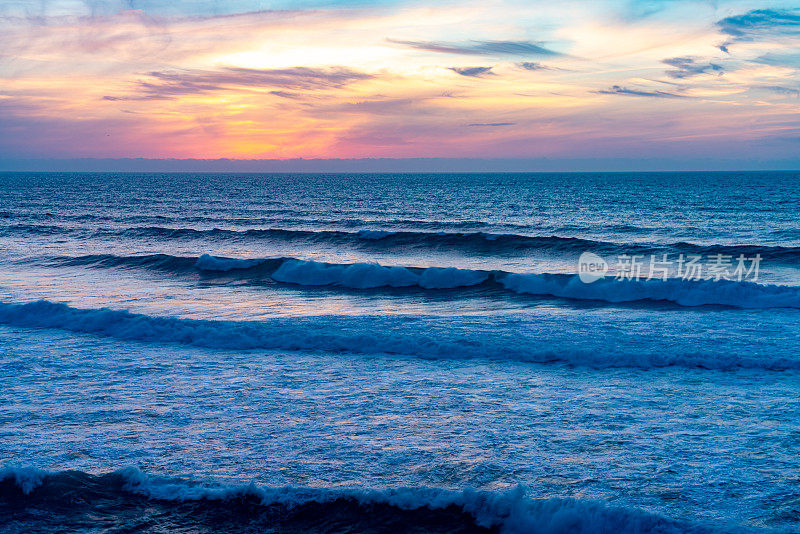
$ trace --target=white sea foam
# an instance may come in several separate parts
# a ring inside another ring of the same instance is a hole
[[[302,350],[362,354],[384,354],[433,359],[460,359],[483,358],[548,364],[557,363],[595,367],[627,367],[650,368],[672,366],[718,369],[746,368],[772,370],[799,369],[800,361],[776,354],[751,354],[741,350],[719,352],[713,345],[701,351],[689,343],[682,351],[675,347],[668,352],[653,348],[646,350],[635,344],[624,345],[619,333],[609,342],[599,331],[587,338],[582,330],[566,329],[566,325],[550,324],[543,332],[530,325],[531,332],[519,331],[519,325],[505,331],[475,329],[474,323],[467,329],[451,324],[455,318],[445,322],[425,322],[423,317],[413,317],[414,328],[405,328],[407,318],[391,318],[331,316],[255,321],[213,321],[149,316],[108,309],[77,309],[58,303],[38,301],[25,304],[0,303],[0,324],[31,328],[52,328],[134,341],[182,344],[219,349],[240,350],[259,349],[295,351]]]
[[[382,489],[348,487],[336,489],[292,486],[268,487],[253,485],[225,485],[214,483],[149,476],[135,468],[124,468],[108,475],[92,475],[77,473],[69,475],[26,468],[21,469],[5,468],[0,471],[0,483],[11,478],[29,499],[37,488],[44,487],[51,481],[74,486],[72,492],[80,492],[85,481],[92,481],[94,498],[102,498],[106,490],[111,495],[118,480],[125,491],[162,502],[195,503],[236,500],[244,498],[254,499],[264,506],[281,506],[289,510],[311,504],[330,507],[329,513],[335,513],[341,501],[352,501],[363,507],[379,504],[391,506],[397,511],[383,510],[383,514],[400,514],[404,511],[425,509],[436,510],[454,507],[471,517],[478,526],[497,529],[506,534],[526,533],[555,534],[577,533],[586,534],[662,534],[731,532],[719,526],[714,528],[673,520],[632,508],[612,507],[596,501],[559,498],[532,498],[522,486],[500,491],[451,490],[428,487],[406,487]]]
[[[489,274],[485,272],[453,268],[444,268],[410,269],[403,267],[388,267],[377,264],[360,263],[344,265],[340,265],[290,259],[285,261],[271,276],[275,281],[310,286],[334,285],[352,288],[405,287],[414,286],[429,289],[446,289],[476,285],[488,280]]]
[[[204,254],[197,259],[195,266],[197,269],[209,271],[219,271],[224,272],[239,269],[247,269],[258,265],[265,260],[255,259],[242,259],[218,257]]]
[[[365,230],[361,230],[357,232],[358,237],[368,240],[380,240],[390,236],[395,235],[395,232],[383,230],[373,230],[367,229]]]
[[[745,281],[739,282],[724,280],[717,281],[707,280],[698,281],[677,279],[641,281],[620,281],[609,278],[602,279],[590,284],[582,282],[577,275],[573,276],[540,274],[518,274],[514,273],[501,278],[500,282],[507,289],[523,294],[552,296],[584,300],[596,300],[616,303],[646,300],[671,302],[684,306],[716,305],[733,306],[743,308],[800,308],[800,288],[787,286],[763,285]]]
[[[245,279],[252,275],[247,270],[259,268],[255,276],[260,280],[267,276],[278,282],[310,287],[319,286],[336,286],[357,289],[415,287],[431,290],[473,287],[489,282],[500,288],[518,294],[609,302],[662,301],[684,306],[716,305],[743,308],[800,308],[800,286],[758,284],[750,281],[710,280],[686,280],[673,278],[666,280],[631,280],[619,281],[608,277],[586,284],[576,275],[541,273],[515,273],[454,268],[386,266],[373,263],[335,264],[289,258],[232,258],[203,255],[198,258],[160,255],[130,256],[95,255],[55,260],[68,265],[151,268],[161,271],[173,270],[177,273],[183,273],[191,266],[207,273],[224,272]]]

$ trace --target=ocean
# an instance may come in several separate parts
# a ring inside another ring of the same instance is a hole
[[[800,515],[800,172],[726,173],[376,174],[136,174],[0,173],[0,532],[459,532],[556,533],[799,532]]]

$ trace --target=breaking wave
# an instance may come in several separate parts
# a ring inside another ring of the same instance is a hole
[[[721,527],[712,528],[666,518],[630,508],[612,507],[596,501],[555,498],[530,498],[523,487],[502,491],[449,490],[423,487],[389,489],[282,487],[240,486],[148,476],[133,467],[99,475],[77,471],[47,472],[29,468],[4,468],[0,472],[0,524],[7,532],[14,530],[21,532],[96,529],[100,525],[112,531],[162,532],[166,531],[253,532],[343,532],[386,533],[407,531],[437,533],[529,533],[554,534],[569,533],[662,534],[727,532]]]
[[[800,287],[758,284],[746,281],[739,282],[724,280],[702,280],[698,281],[677,279],[641,281],[631,280],[619,281],[608,277],[589,284],[581,281],[577,275],[539,274],[525,274],[511,273],[500,280],[506,289],[523,294],[559,297],[580,300],[593,300],[617,303],[643,301],[665,301],[684,306],[698,306],[713,305],[743,308],[800,308]]]
[[[145,315],[110,309],[82,309],[47,301],[24,303],[0,303],[0,324],[28,328],[49,328],[108,337],[126,341],[170,343],[225,350],[252,350],[318,351],[355,354],[381,354],[428,359],[486,359],[547,364],[563,364],[598,368],[631,367],[646,369],[671,366],[723,370],[742,368],[764,370],[800,370],[800,360],[750,351],[750,346],[717,350],[714,346],[699,352],[690,343],[683,349],[674,346],[670,352],[638,343],[638,334],[624,336],[618,331],[610,342],[603,331],[584,332],[571,330],[561,323],[529,324],[525,329],[514,323],[509,328],[485,323],[482,318],[428,318],[416,316],[321,316],[265,319],[258,321],[230,321],[189,319]]]
[[[25,233],[51,235],[62,233],[87,233],[94,237],[139,237],[184,240],[206,239],[212,241],[254,239],[285,243],[300,242],[310,244],[341,245],[364,249],[442,249],[491,254],[516,253],[530,251],[541,251],[578,254],[590,250],[603,254],[643,254],[678,253],[703,255],[722,254],[737,257],[741,254],[750,257],[758,253],[765,259],[788,261],[800,259],[800,247],[739,244],[735,245],[706,245],[684,242],[664,243],[618,243],[578,237],[551,235],[531,235],[512,233],[432,231],[419,231],[376,229],[363,229],[355,231],[269,228],[235,229],[212,228],[208,229],[178,228],[159,226],[140,226],[124,228],[76,228],[35,224],[16,224],[0,228],[1,233]]]
[[[602,279],[590,284],[583,283],[576,275],[541,273],[518,273],[435,267],[423,268],[379,265],[375,263],[335,264],[287,258],[251,259],[228,258],[205,255],[199,257],[181,257],[160,254],[145,256],[94,255],[71,258],[54,258],[50,264],[107,267],[146,268],[178,273],[193,272],[211,276],[225,275],[243,279],[271,280],[276,282],[308,287],[329,286],[354,289],[413,288],[429,290],[477,287],[485,287],[515,294],[617,303],[646,301],[671,303],[681,306],[726,306],[742,308],[800,308],[800,287],[759,284],[747,281],[667,279],[646,281]]]

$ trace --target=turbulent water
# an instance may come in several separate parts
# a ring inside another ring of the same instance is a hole
[[[537,532],[548,533],[797,532],[800,523],[800,173],[282,175],[39,174],[5,173],[0,182],[0,532]],[[580,275],[579,257],[587,251],[608,262],[606,277],[589,281]],[[678,258],[701,258],[704,276],[688,276]],[[639,257],[645,276],[625,276],[625,258]],[[670,266],[650,277],[656,259]],[[738,260],[751,270],[736,274]]]

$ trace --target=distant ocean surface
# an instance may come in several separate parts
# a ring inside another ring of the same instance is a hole
[[[515,174],[0,174],[0,532],[510,532],[563,533],[800,532],[800,173]],[[578,275],[583,252],[608,262],[607,276],[588,284]],[[653,260],[670,266],[654,277],[622,276],[625,258],[637,257],[646,276]],[[689,257],[699,257],[705,271],[693,279],[681,270]],[[749,271],[736,273],[739,258]]]

